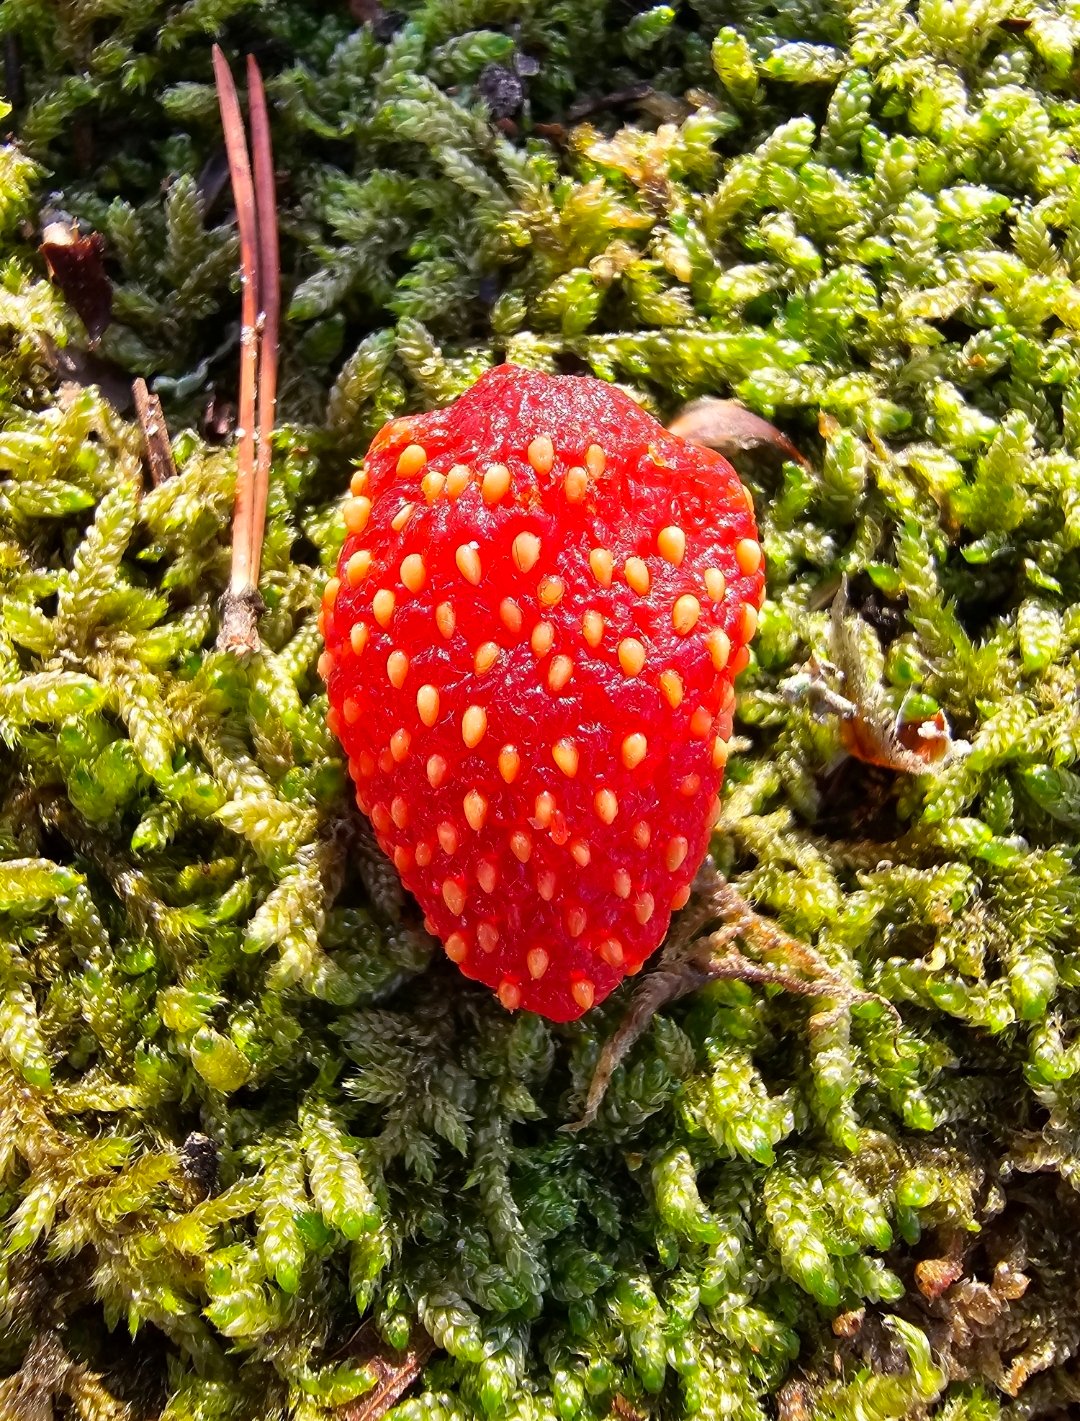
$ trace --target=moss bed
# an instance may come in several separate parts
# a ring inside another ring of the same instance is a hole
[[[619,1418],[1020,1418],[1073,1416],[1080,1401],[1080,159],[1080,7],[1075,0],[681,0],[398,0],[7,0],[0,10],[9,114],[0,167],[0,1416],[7,1421],[328,1421]],[[714,858],[730,882],[855,990],[826,997],[720,980],[660,1012],[616,1073],[595,1125],[570,1135],[601,1048],[628,1009],[630,987],[570,1027],[508,1014],[443,961],[363,835],[325,719],[315,619],[351,467],[387,417],[446,402],[498,359],[617,381],[663,419],[703,394],[733,398],[778,425],[807,460],[744,456],[768,551],[769,595],[741,699]],[[263,575],[263,653],[247,662],[214,650],[218,599],[228,577],[239,327],[238,246],[209,63],[211,42],[259,56],[272,105],[287,317]],[[75,313],[38,252],[43,226],[59,217],[97,235],[112,310]],[[178,474],[153,484],[130,398],[135,375],[161,395]],[[829,613],[846,576],[848,612]]]

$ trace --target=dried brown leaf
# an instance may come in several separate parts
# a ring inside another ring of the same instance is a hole
[[[113,297],[112,286],[103,266],[105,242],[100,232],[82,236],[74,224],[57,219],[45,227],[39,249],[45,261],[50,277],[77,314],[86,329],[90,347],[96,346],[111,320]]]
[[[809,469],[809,462],[776,426],[734,401],[708,397],[687,405],[668,426],[670,432],[690,442],[709,447],[729,458],[742,454],[757,454],[764,451],[796,462]]]
[[[837,717],[838,734],[845,751],[863,763],[915,776],[931,773],[935,767],[968,752],[967,742],[954,740],[946,717],[939,709],[924,715],[916,711],[917,702],[907,701],[895,712],[881,683],[870,678],[860,636],[861,618],[849,608],[847,581],[842,579],[831,604],[830,651],[833,665],[821,664],[813,657],[804,672],[785,681],[784,694],[789,700],[805,700],[819,717]]]
[[[929,1300],[934,1300],[940,1297],[963,1275],[964,1263],[961,1258],[950,1257],[946,1258],[933,1258],[920,1260],[915,1267],[915,1279],[920,1292]]]

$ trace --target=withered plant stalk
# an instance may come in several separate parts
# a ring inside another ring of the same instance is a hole
[[[280,287],[276,208],[272,150],[265,92],[257,62],[249,54],[247,67],[253,158],[249,150],[235,82],[221,49],[214,46],[213,65],[240,238],[242,303],[237,476],[232,535],[231,581],[222,599],[218,648],[246,655],[259,650],[257,619],[263,605],[258,589],[266,510],[276,396]]]

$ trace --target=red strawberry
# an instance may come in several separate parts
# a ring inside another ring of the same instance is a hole
[[[331,725],[347,752],[359,804],[453,962],[497,991],[504,1007],[526,1007],[555,1020],[575,1019],[641,966],[661,941],[705,854],[732,725],[733,679],[745,665],[765,586],[751,500],[724,458],[673,436],[620,392],[592,378],[560,378],[502,365],[446,409],[390,422],[375,439],[345,506],[346,537],[337,574],[326,587],[323,616]]]

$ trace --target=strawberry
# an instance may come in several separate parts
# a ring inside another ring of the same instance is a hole
[[[523,1007],[560,1021],[577,1018],[639,968],[662,940],[705,855],[732,727],[733,679],[746,664],[765,585],[751,499],[723,457],[671,435],[622,392],[594,379],[550,376],[507,365],[492,370],[448,408],[390,422],[375,438],[343,509],[347,533],[337,573],[325,590],[322,619],[331,727],[344,745],[361,808],[449,956],[466,974],[494,988],[506,1009]]]

